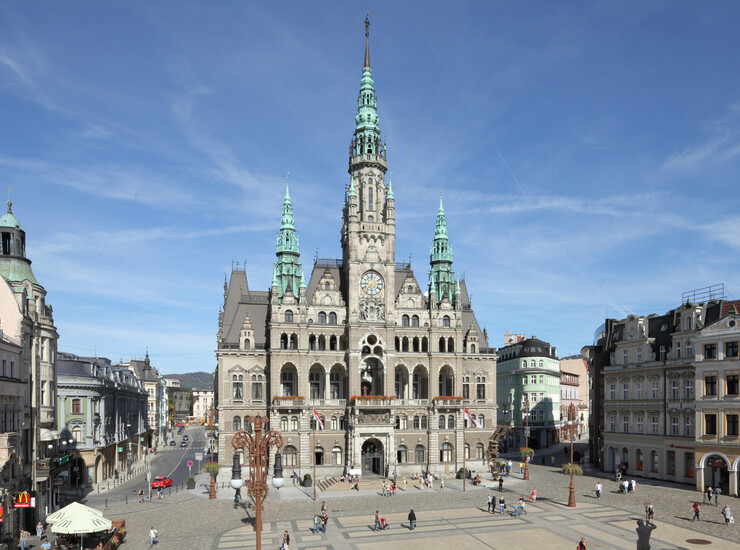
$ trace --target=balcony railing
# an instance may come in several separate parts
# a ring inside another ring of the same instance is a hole
[[[359,407],[387,407],[392,406],[397,403],[394,397],[383,396],[373,397],[369,397],[355,396],[351,401],[354,406]]]
[[[272,405],[278,407],[303,407],[307,400],[303,397],[296,397],[294,398],[273,398]]]
[[[395,399],[395,405],[400,406],[419,406],[424,407],[428,406],[429,400],[427,399]]]
[[[463,399],[460,397],[438,396],[434,398],[434,404],[438,407],[451,407],[458,408],[463,406]]]
[[[346,407],[346,399],[308,399],[307,404],[312,407]]]

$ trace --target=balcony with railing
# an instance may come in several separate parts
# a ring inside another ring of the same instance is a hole
[[[315,398],[313,399],[309,399],[306,401],[309,407],[337,407],[342,408],[346,407],[346,399],[329,399]]]
[[[435,407],[455,408],[459,408],[463,407],[464,402],[462,396],[436,396],[433,400]]]
[[[429,403],[429,399],[395,399],[395,406],[404,406],[423,407],[427,407]]]
[[[305,397],[301,396],[274,396],[272,402],[272,407],[285,407],[294,408],[303,407],[306,403]]]
[[[386,408],[390,406],[394,406],[396,402],[395,396],[369,396],[356,395],[349,398],[354,407],[367,407],[376,408],[381,407]]]

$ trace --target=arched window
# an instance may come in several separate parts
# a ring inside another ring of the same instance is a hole
[[[443,327],[450,327],[450,317],[446,315],[443,318]]]
[[[319,337],[318,344],[318,349],[321,350],[326,350],[326,339],[324,335],[320,335]]]
[[[329,291],[331,287],[329,281],[325,282],[324,289],[327,291]]]
[[[309,350],[316,350],[316,336],[314,335],[310,335],[309,338]]]
[[[338,429],[338,420],[336,416],[332,416],[331,419],[330,425],[330,429],[333,431],[337,431]]]
[[[481,429],[485,427],[485,418],[482,414],[478,416],[478,423]]]
[[[290,349],[294,350],[297,349],[298,345],[298,338],[296,334],[291,334],[290,339]]]
[[[341,465],[342,463],[342,457],[343,453],[341,448],[337,446],[332,449],[332,463],[335,465]]]
[[[421,418],[421,428],[422,430],[426,430],[427,428],[427,417],[426,415],[422,415]]]
[[[440,415],[439,419],[438,426],[440,430],[444,430],[445,429],[446,423],[445,417],[444,415]]]
[[[444,337],[440,337],[439,342],[439,352],[445,352],[445,343],[446,341]]]
[[[441,445],[440,450],[440,462],[452,462],[452,454],[453,448],[451,444],[446,442]]]
[[[470,353],[475,353],[476,349],[476,348],[475,344],[471,343],[470,348]]]
[[[244,348],[245,350],[249,350],[251,346],[251,344],[250,339],[245,339],[244,342]]]
[[[424,463],[425,461],[425,451],[424,446],[419,444],[415,447],[414,456],[414,462],[420,464]]]
[[[298,465],[297,456],[297,451],[295,447],[291,445],[289,445],[284,448],[282,455],[283,455],[283,462],[284,466],[290,466],[294,467]]]
[[[421,351],[424,352],[428,352],[428,340],[426,336],[424,336],[423,338],[422,336],[421,347]]]
[[[280,339],[280,348],[283,349],[288,349],[288,335],[284,333],[282,333]]]
[[[286,310],[284,316],[285,322],[288,323],[292,323],[293,321],[293,312],[290,310]]]
[[[643,469],[643,453],[641,449],[637,449],[636,452],[636,469],[640,471],[644,470]]]
[[[409,350],[409,344],[408,337],[404,336],[402,340],[402,351],[404,352],[408,352]]]
[[[540,360],[539,363],[539,368],[544,368],[544,364],[543,360]]]
[[[337,323],[337,314],[334,312],[330,312],[328,317],[330,326],[331,325],[336,325]]]
[[[292,416],[291,419],[291,431],[298,431],[298,417],[296,416]]]
[[[470,445],[467,443],[465,443],[464,448],[465,459],[468,460],[470,459]]]
[[[523,360],[522,365],[523,368],[527,368],[527,360]]]
[[[402,317],[402,325],[403,327],[407,327],[410,326],[410,321],[409,316],[404,314]]]
[[[323,465],[324,463],[324,451],[322,447],[318,446],[315,449],[315,464],[318,465]]]
[[[232,399],[243,399],[243,388],[242,375],[236,376],[238,375],[232,375]]]
[[[288,419],[287,415],[280,418],[280,431],[285,432],[287,432],[289,428]]]
[[[241,430],[241,417],[237,416],[233,418],[233,431],[237,431]]]
[[[420,429],[420,417],[418,416],[414,416],[413,419],[413,429],[417,430]]]
[[[324,312],[319,312],[318,317],[318,324],[322,324],[322,325],[326,324],[327,318],[326,313]]]
[[[83,441],[81,428],[79,426],[72,428],[72,438],[74,442],[79,443]]]
[[[374,209],[373,192],[373,188],[369,186],[368,191],[368,210],[371,211]]]
[[[402,445],[397,448],[397,463],[406,463],[407,461],[407,449],[405,445]]]
[[[411,319],[411,326],[414,327],[419,327],[419,318],[417,315],[413,315]]]
[[[454,415],[449,415],[447,421],[447,426],[448,430],[453,430],[455,426],[455,420]]]
[[[400,351],[400,339],[397,335],[395,338],[395,351]]]
[[[449,339],[448,337],[447,351],[450,352],[454,352],[454,340],[451,336]]]
[[[658,452],[653,450],[650,454],[650,460],[651,472],[656,473],[660,472],[659,471]]]
[[[252,375],[252,400],[259,400],[263,399],[263,375]]]
[[[482,443],[478,443],[476,446],[476,459],[484,459],[485,451],[484,445]]]
[[[409,285],[407,288],[407,293],[409,294],[413,293],[413,286]]]
[[[335,351],[337,350],[337,337],[334,335],[333,334],[330,338],[330,350]]]
[[[412,348],[414,352],[419,352],[420,348],[419,338],[418,337],[414,337],[412,343],[413,344]]]

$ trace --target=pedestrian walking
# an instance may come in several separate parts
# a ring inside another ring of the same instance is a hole
[[[596,498],[599,499],[600,499],[603,491],[603,487],[600,481],[596,484],[595,488]]]
[[[488,513],[491,513],[492,509],[493,498],[493,494],[491,493],[489,493],[487,500],[487,507]]]
[[[709,505],[711,505],[713,490],[712,486],[708,486],[705,493],[706,494],[706,498],[708,502]]]
[[[503,487],[504,481],[503,477],[499,477],[498,486],[498,488],[499,492],[503,492]]]
[[[636,491],[636,481],[633,479],[631,479],[630,482],[630,489],[632,493],[635,493]]]
[[[714,490],[714,494],[715,506],[718,506],[719,502],[718,503],[719,497],[719,496],[721,493],[721,488],[718,484],[718,486],[716,486]]]
[[[29,549],[28,542],[28,538],[31,534],[29,532],[22,529],[21,528],[19,535],[20,549],[23,550],[27,550]]]
[[[149,544],[150,548],[154,546],[153,545],[158,543],[158,533],[156,529],[152,526],[150,529],[149,534]]]
[[[320,519],[318,514],[314,514],[313,527],[313,534],[318,534],[320,527]]]
[[[725,505],[723,508],[722,512],[721,512],[724,518],[726,526],[730,526],[730,523],[734,523],[734,519],[730,510],[729,505]]]
[[[530,495],[530,500],[534,502],[537,498],[537,491],[535,486],[532,491]]]
[[[413,509],[411,509],[408,515],[409,527],[410,530],[414,530],[416,522],[416,517],[415,513]]]
[[[510,473],[513,467],[513,464],[511,460],[509,460],[507,466],[507,476],[511,474]]]
[[[646,509],[647,518],[649,523],[654,524],[654,507],[652,503],[653,502],[649,502]]]
[[[386,490],[387,492],[386,486],[385,479],[382,484],[382,496],[385,497],[386,495]]]
[[[404,475],[403,482],[403,490],[405,493],[407,486],[407,480],[405,476]]]
[[[585,538],[582,537],[578,545],[577,550],[588,550],[588,548],[585,541]]]
[[[523,473],[524,463],[520,461],[519,466],[520,474],[522,474]]]
[[[444,492],[445,487],[444,484],[444,479],[441,479],[440,484],[440,491],[443,492]]]
[[[374,524],[373,531],[377,531],[381,529],[381,524],[380,520],[379,511],[376,510],[374,520]]]
[[[323,511],[320,518],[321,528],[323,533],[326,534],[326,532],[328,521],[328,513],[325,511]]]
[[[290,537],[287,530],[285,530],[284,533],[282,542],[281,547],[282,550],[289,550],[290,538]]]
[[[499,508],[500,512],[502,515],[505,514],[506,506],[504,497],[503,496],[499,498]]]
[[[138,491],[139,501],[139,503],[143,503],[144,501],[144,492],[143,488]]]
[[[36,536],[40,541],[44,533],[44,529],[42,524],[40,521],[37,523],[36,530]]]
[[[698,502],[695,502],[692,508],[693,514],[691,521],[698,520],[700,521],[700,515],[701,511]]]

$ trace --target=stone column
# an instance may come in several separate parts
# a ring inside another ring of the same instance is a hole
[[[704,491],[704,468],[698,466],[695,468],[696,482],[696,487],[697,491],[702,492]]]
[[[729,472],[729,479],[730,483],[729,490],[730,496],[738,496],[738,471],[730,469]]]

